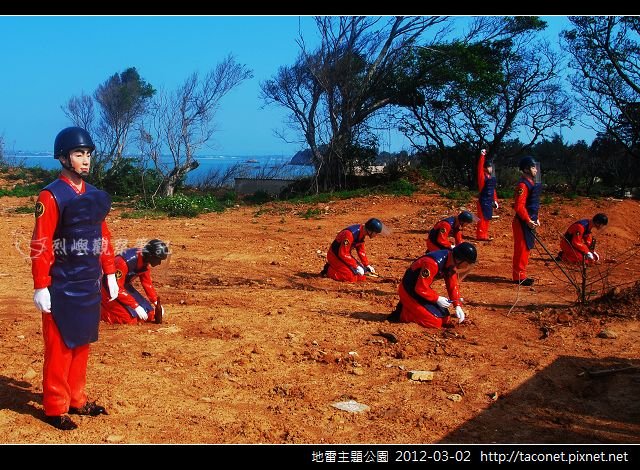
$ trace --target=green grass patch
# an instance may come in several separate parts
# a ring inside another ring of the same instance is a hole
[[[167,217],[167,213],[163,211],[148,209],[144,209],[140,210],[134,210],[129,212],[125,212],[121,214],[121,218],[126,219],[159,219]]]
[[[322,210],[321,210],[317,208],[308,208],[306,211],[299,215],[303,218],[309,220],[307,219],[314,218],[319,218],[322,214]]]
[[[19,185],[11,189],[0,189],[0,197],[8,196],[19,197],[25,197],[38,195],[41,190],[42,190],[43,186],[42,184],[28,184],[26,185]]]
[[[30,205],[26,206],[21,206],[14,209],[13,208],[13,212],[20,214],[34,214],[35,210],[35,209],[34,205]]]

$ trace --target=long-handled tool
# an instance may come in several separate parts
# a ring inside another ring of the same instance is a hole
[[[542,242],[537,235],[535,230],[531,230],[532,233],[535,239],[549,256],[554,263],[558,266],[561,271],[567,278],[574,287],[578,295],[580,296],[581,290],[574,280],[570,276],[563,268]]]

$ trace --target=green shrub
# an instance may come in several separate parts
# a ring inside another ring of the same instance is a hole
[[[387,189],[391,194],[398,195],[403,195],[410,196],[416,191],[416,187],[406,179],[399,179],[394,181],[393,181],[388,185]]]
[[[301,214],[302,218],[306,219],[315,218],[319,218],[319,217],[322,213],[321,209],[315,208],[310,208]]]

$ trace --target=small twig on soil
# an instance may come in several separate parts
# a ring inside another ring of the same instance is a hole
[[[463,386],[462,388],[462,384],[459,383],[457,384],[459,388],[461,393],[459,393],[463,396],[465,396],[466,395]]]

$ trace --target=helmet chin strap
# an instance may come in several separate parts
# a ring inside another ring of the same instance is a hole
[[[63,157],[63,159],[59,159],[59,160],[64,168],[76,174],[82,178],[86,177],[87,175],[80,172],[75,169],[70,163],[70,158],[68,155],[67,157]],[[65,162],[66,159],[68,162],[66,165]]]

